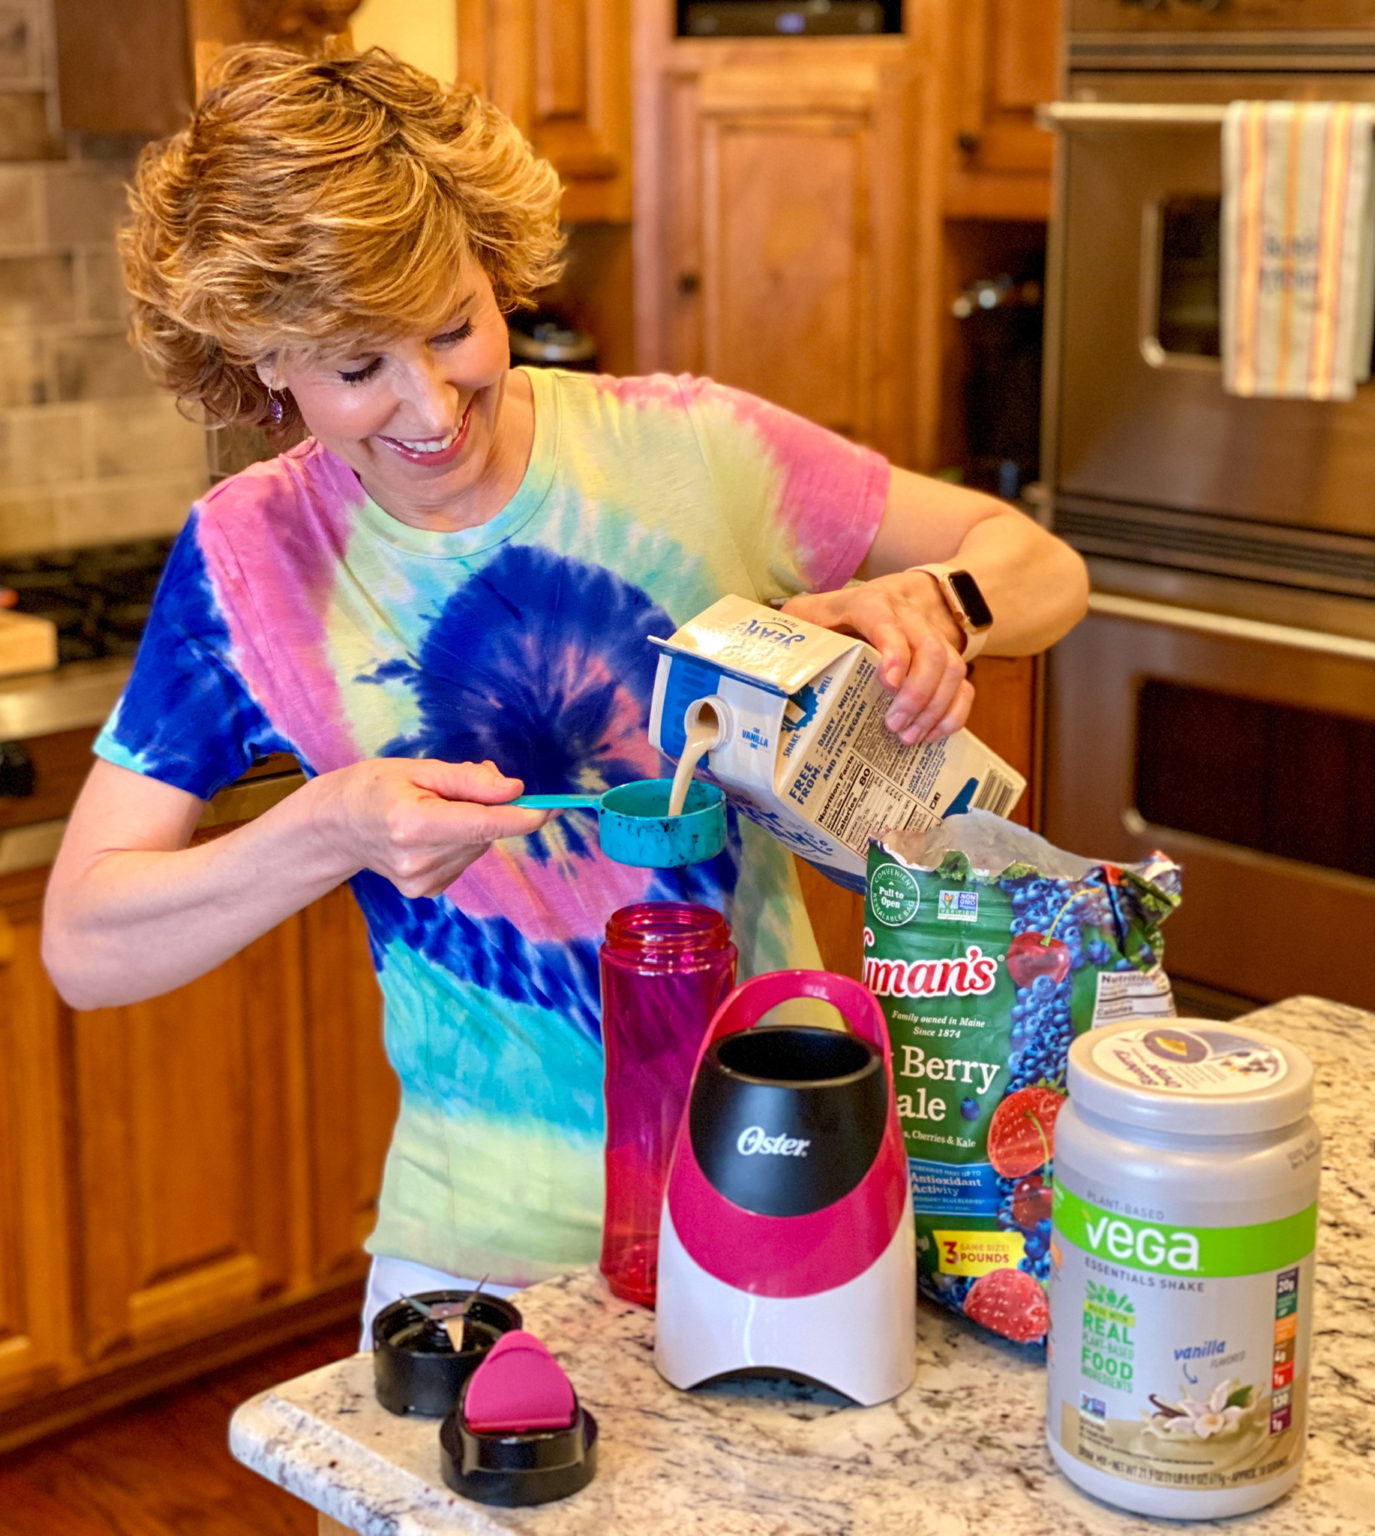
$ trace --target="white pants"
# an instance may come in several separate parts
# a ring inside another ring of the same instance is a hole
[[[421,1264],[389,1256],[374,1256],[370,1267],[362,1316],[362,1329],[359,1351],[369,1351],[373,1348],[372,1322],[378,1312],[404,1295],[415,1295],[438,1290],[474,1290],[477,1281],[454,1276]],[[489,1281],[482,1286],[482,1294],[505,1298],[518,1288]]]

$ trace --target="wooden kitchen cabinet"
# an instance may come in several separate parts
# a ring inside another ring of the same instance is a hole
[[[1053,136],[1036,126],[1035,106],[1054,100],[1057,88],[1063,0],[963,0],[942,10],[948,33],[948,66],[943,75],[945,105],[939,123],[945,171],[943,209],[946,218],[1047,220],[1049,210]]]
[[[904,34],[871,38],[677,39],[668,0],[639,0],[635,6],[636,284],[637,367],[697,371],[749,389],[865,441],[909,467],[930,471],[949,463],[950,403],[960,381],[951,375],[949,227],[980,220],[990,227],[978,244],[1000,272],[997,230],[1046,220],[1053,140],[1036,126],[1033,108],[1056,94],[1062,0],[944,0],[906,7]]]
[[[370,1227],[397,1093],[381,1044],[380,1001],[360,917],[343,889],[278,927],[211,974],[165,997],[122,1008],[75,1012],[61,1002],[42,968],[39,943],[43,870],[0,880],[0,1277],[0,1449],[356,1311],[367,1261],[360,1244]]]
[[[52,13],[61,126],[68,131],[154,138],[176,131],[183,125],[193,99],[193,46],[188,0],[141,0],[136,4],[112,4],[107,0],[54,0]]]
[[[566,222],[625,222],[631,215],[630,0],[457,0],[458,74],[508,114],[541,154],[555,166],[566,188],[561,213]]]
[[[1031,826],[1033,817],[1034,765],[1037,753],[1035,705],[1039,665],[1035,657],[980,656],[972,665],[970,674],[976,691],[967,728],[1028,781],[1029,788],[1009,815],[1016,821]]]
[[[644,91],[637,193],[637,264],[640,368],[698,373],[742,387],[906,463],[912,439],[913,262],[910,118],[913,85],[906,39],[884,38],[857,44],[679,44],[665,54],[653,89]]]
[[[308,52],[328,37],[347,33],[350,14],[363,0],[332,0],[323,6],[311,0],[139,0],[135,3],[113,3],[109,0],[52,0],[60,124],[67,131],[151,139],[175,132],[184,125],[209,65],[227,45],[262,40]]]
[[[508,113],[565,182],[564,217],[569,221],[628,221],[631,201],[630,0],[457,0],[458,77],[480,89]],[[309,51],[327,35],[344,33],[359,1],[334,0],[326,7],[305,0],[140,0],[137,5],[110,4],[108,0],[53,0],[61,126],[71,131],[155,138],[181,128],[209,65],[227,45],[261,39]]]
[[[839,885],[804,860],[794,859],[806,908],[817,944],[823,968],[857,980],[861,977],[863,953],[863,926],[864,896]]]
[[[137,1004],[70,1015],[75,1206],[80,1233],[77,1266],[82,1356],[93,1364],[209,1330],[307,1278],[292,1260],[293,1220],[299,1225],[303,1125],[292,1101],[301,1095],[301,995],[299,926],[290,920],[205,977],[172,993]]]
[[[82,1265],[83,1347],[92,1361],[150,1341],[203,1332],[238,1311],[360,1277],[364,1264],[361,1245],[373,1226],[382,1164],[396,1111],[397,1089],[381,1045],[380,1001],[362,917],[343,887],[273,930],[219,969],[170,995],[131,1007],[73,1015],[79,1208],[89,1213]]]
[[[0,1151],[0,1407],[52,1392],[71,1371],[75,1348],[69,1272],[71,1214],[63,1117],[64,1079],[57,1000],[42,971],[38,949],[42,877],[24,876],[7,879],[0,909]]]
[[[399,1086],[384,1054],[380,994],[370,955],[364,920],[350,892],[342,887],[306,909],[300,916],[305,954],[304,1062],[308,1133],[306,1147],[310,1246],[307,1269],[315,1283],[358,1275],[361,1245],[375,1224],[381,1170],[399,1105]]]

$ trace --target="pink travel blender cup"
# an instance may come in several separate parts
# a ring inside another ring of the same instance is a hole
[[[609,920],[600,954],[603,1041],[605,1050],[606,1188],[601,1270],[614,1295],[652,1308],[655,1302],[658,1231],[665,1175],[703,1034],[715,1011],[734,986],[737,953],[725,917],[710,908],[692,903],[646,902],[619,909]]]

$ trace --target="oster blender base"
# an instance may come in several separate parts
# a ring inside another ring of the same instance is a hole
[[[886,1029],[874,998],[857,982],[825,972],[788,971],[746,981],[722,1004],[704,1040],[669,1171],[659,1238],[656,1365],[670,1384],[687,1389],[727,1375],[786,1375],[818,1383],[868,1406],[904,1391],[915,1375],[915,1245],[905,1153],[897,1118]],[[849,1026],[843,1030],[757,1022],[774,1007],[807,996],[835,1005]]]

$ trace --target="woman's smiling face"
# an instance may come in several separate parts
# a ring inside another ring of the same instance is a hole
[[[493,517],[512,496],[524,471],[530,444],[524,413],[508,399],[509,345],[507,328],[486,273],[470,258],[463,266],[449,318],[435,334],[404,337],[381,346],[298,360],[285,356],[261,369],[267,383],[290,390],[309,433],[354,470],[368,493],[387,513],[415,527],[444,529],[474,526]]]

